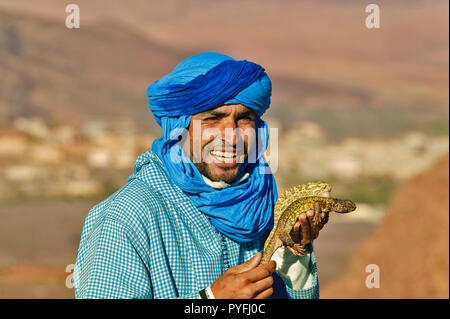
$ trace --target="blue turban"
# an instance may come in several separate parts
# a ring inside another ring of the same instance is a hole
[[[237,61],[230,57],[219,53],[208,52],[192,56],[178,64],[172,72],[149,86],[147,91],[150,108],[157,122],[163,128],[163,136],[152,143],[152,149],[162,161],[171,179],[191,200],[198,209],[208,217],[210,221],[221,233],[238,242],[248,242],[256,239],[273,226],[273,210],[277,196],[276,184],[265,159],[263,154],[268,144],[268,126],[260,117],[270,105],[271,81],[260,65],[247,61]],[[178,138],[189,125],[193,115],[225,104],[241,104],[254,110],[257,115],[256,121],[258,146],[256,163],[245,163],[242,168],[251,175],[244,182],[219,190],[207,185],[197,168],[183,151]]]

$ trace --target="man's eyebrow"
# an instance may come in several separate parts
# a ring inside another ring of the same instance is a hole
[[[205,116],[211,115],[218,116],[225,116],[229,114],[225,112],[222,112],[213,110],[209,110],[204,112],[200,115]]]
[[[256,112],[252,110],[246,110],[248,111],[244,111],[238,114],[238,116],[250,116],[248,115],[256,116]]]
[[[213,115],[214,116],[220,117],[224,117],[228,115],[230,113],[226,112],[223,112],[215,110],[209,110],[204,112],[203,112],[200,114],[204,117]],[[238,117],[246,116],[250,116],[251,115],[256,116],[256,112],[252,110],[247,110],[237,114]]]

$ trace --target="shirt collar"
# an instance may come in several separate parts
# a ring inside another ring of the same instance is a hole
[[[249,177],[249,173],[247,171],[240,179],[236,181],[231,184],[229,184],[223,181],[213,181],[211,180],[207,177],[203,175],[202,176],[206,184],[216,189],[223,189],[228,187],[237,185],[248,178]]]

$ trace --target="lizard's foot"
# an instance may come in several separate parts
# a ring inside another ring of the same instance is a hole
[[[285,246],[296,256],[302,257],[306,254],[305,253],[307,250],[304,245],[299,244],[294,242],[289,234],[285,232],[280,232],[279,234],[279,238],[282,242],[284,246]]]
[[[304,245],[298,244],[294,244],[292,247],[288,246],[287,247],[293,254],[300,257],[304,257],[307,250],[306,249]]]

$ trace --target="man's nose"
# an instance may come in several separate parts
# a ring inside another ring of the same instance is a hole
[[[220,129],[222,138],[226,143],[234,146],[236,144],[238,131],[237,133],[237,127],[235,122],[230,120],[231,121],[228,121],[224,122]]]

